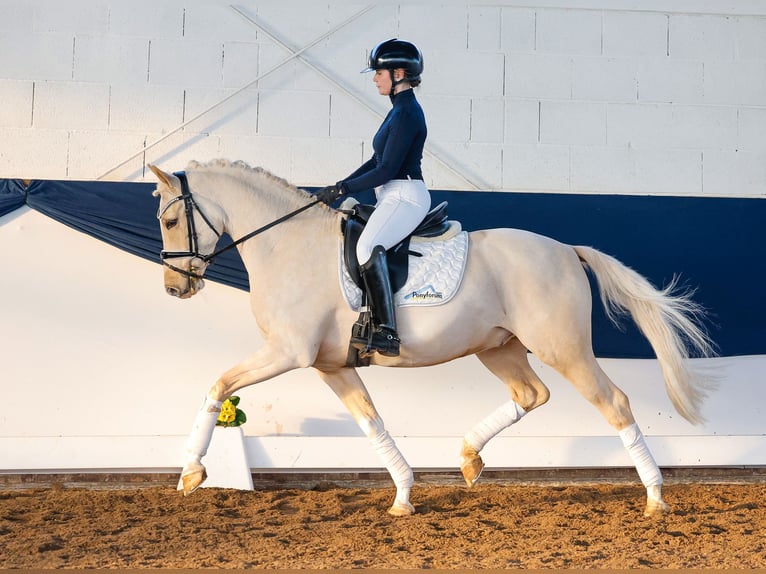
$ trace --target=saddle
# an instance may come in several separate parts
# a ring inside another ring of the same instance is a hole
[[[428,212],[424,219],[411,234],[386,252],[392,291],[395,293],[405,285],[408,275],[408,259],[409,255],[421,257],[420,253],[409,251],[411,237],[418,237],[429,238],[441,236],[451,228],[447,213],[448,202],[444,201]],[[354,283],[364,291],[364,287],[356,254],[356,247],[360,236],[375,207],[371,205],[357,203],[348,209],[341,209],[347,216],[343,221],[341,227],[344,245],[344,263]]]

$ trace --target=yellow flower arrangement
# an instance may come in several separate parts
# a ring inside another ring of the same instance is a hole
[[[246,422],[247,418],[243,410],[236,408],[240,401],[239,396],[231,396],[222,403],[221,411],[217,419],[216,426],[231,427],[239,426]]]

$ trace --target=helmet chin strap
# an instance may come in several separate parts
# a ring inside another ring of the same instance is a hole
[[[392,98],[395,94],[395,90],[398,85],[404,83],[408,83],[408,79],[405,77],[397,81],[394,77],[394,73],[393,69],[389,69],[389,72],[391,80],[391,89],[389,95]]]

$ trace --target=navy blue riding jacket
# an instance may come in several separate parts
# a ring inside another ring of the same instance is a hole
[[[391,97],[392,107],[374,137],[373,142],[374,156],[338,184],[344,194],[355,193],[380,186],[393,179],[423,179],[421,163],[427,132],[425,117],[412,89],[408,89]]]

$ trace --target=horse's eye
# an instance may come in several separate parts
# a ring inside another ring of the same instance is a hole
[[[176,219],[169,219],[165,221],[165,228],[169,230],[173,228],[178,225],[178,220]]]

